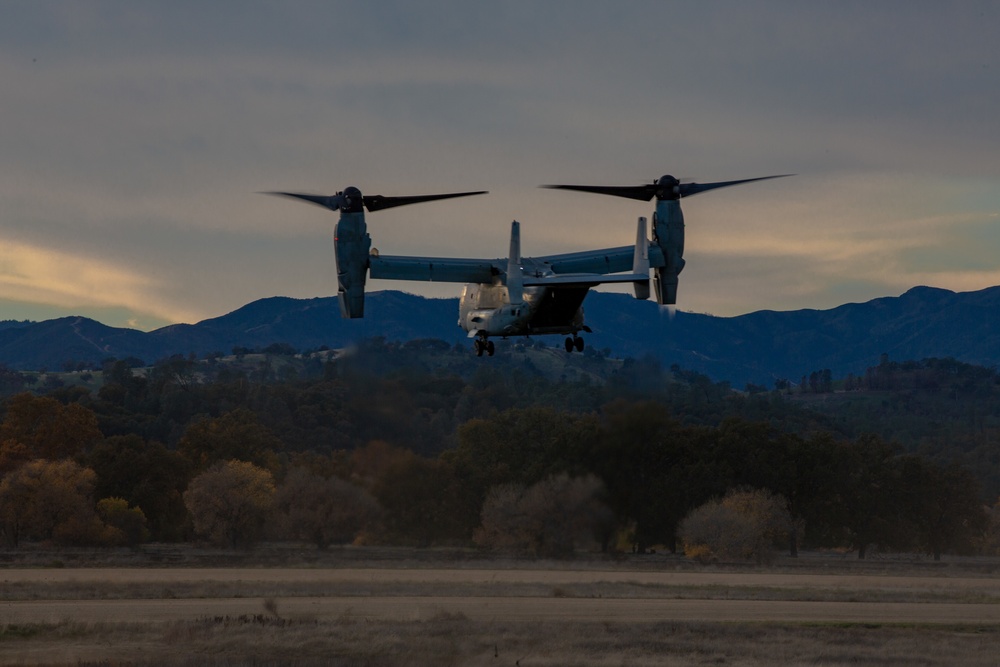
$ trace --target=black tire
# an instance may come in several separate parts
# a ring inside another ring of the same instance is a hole
[[[486,344],[486,349],[487,353],[490,357],[494,356],[495,350],[495,345],[493,341],[488,341]]]
[[[575,349],[579,352],[583,352],[585,346],[584,341],[582,337],[577,337],[574,339],[574,343]]]
[[[572,353],[574,347],[574,343],[572,338],[567,337],[565,340],[565,348],[567,353]]]

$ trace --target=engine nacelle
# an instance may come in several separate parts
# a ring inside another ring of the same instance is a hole
[[[371,239],[367,232],[363,213],[343,213],[334,230],[334,241],[338,283],[338,297],[342,318],[362,318],[364,314],[364,304],[365,286],[369,264],[369,254],[371,246]]]
[[[657,301],[661,305],[672,305],[676,303],[679,272],[683,270],[685,263],[683,258],[684,246],[684,219],[678,200],[658,200],[656,212],[653,218],[653,242],[661,249],[665,262],[665,266],[655,268],[652,280]]]

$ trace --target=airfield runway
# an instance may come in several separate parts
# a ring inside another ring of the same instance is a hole
[[[151,623],[208,617],[263,614],[267,597],[282,617],[316,619],[424,620],[457,613],[477,621],[532,620],[614,621],[635,623],[668,621],[816,623],[977,624],[1000,625],[1000,577],[895,576],[600,570],[439,569],[294,569],[172,569],[0,569],[0,587],[19,594],[1,596],[0,624],[21,624],[83,619],[90,621]],[[31,599],[55,596],[66,590],[66,599]],[[290,587],[295,594],[281,594]]]
[[[273,599],[283,617],[321,620],[356,618],[370,620],[428,620],[448,614],[459,614],[477,621],[550,620],[573,621],[610,621],[634,623],[674,621],[734,622],[740,621],[798,623],[815,622],[926,624],[958,625],[973,624],[1000,625],[1000,605],[975,605],[955,603],[901,603],[725,600],[601,599],[518,597],[496,598],[467,597],[326,597]],[[239,616],[265,613],[260,599],[235,598],[201,600],[189,599],[53,601],[23,601],[3,603],[0,624],[55,623],[69,619],[85,619],[92,622],[156,622],[218,616]]]

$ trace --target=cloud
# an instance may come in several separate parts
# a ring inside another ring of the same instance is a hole
[[[106,313],[115,310],[125,313],[137,324],[146,321],[156,326],[186,315],[186,311],[149,299],[157,286],[148,278],[95,259],[7,241],[0,241],[0,293],[5,301],[38,304],[66,309],[77,314],[83,314],[83,310],[96,309]]]
[[[830,307],[843,298],[872,298],[922,282],[973,290],[994,282],[998,242],[981,218],[999,211],[1000,162],[990,139],[1000,135],[1000,53],[995,48],[996,2],[971,2],[942,11],[938,3],[877,4],[681,3],[635,0],[615,4],[510,1],[496,6],[454,1],[297,3],[294,9],[261,1],[160,4],[28,3],[10,7],[0,29],[0,76],[14,93],[0,97],[0,235],[50,262],[45,270],[12,264],[3,296],[65,304],[114,303],[177,320],[215,316],[267,295],[323,296],[335,293],[330,214],[254,193],[282,189],[332,193],[348,185],[387,195],[489,188],[489,196],[382,212],[368,218],[375,246],[386,254],[491,257],[505,256],[510,220],[521,220],[526,254],[549,254],[631,243],[636,216],[651,216],[652,204],[535,189],[551,182],[638,183],[669,173],[706,182],[792,172],[800,176],[706,194],[686,201],[689,264],[681,278],[681,308],[731,314],[759,308]],[[423,294],[456,295],[460,286],[372,282],[371,288],[399,287]],[[73,292],[61,261],[77,260],[94,288]]]

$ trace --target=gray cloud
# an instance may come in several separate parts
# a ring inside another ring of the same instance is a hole
[[[505,254],[510,219],[523,221],[526,252],[547,253],[629,243],[635,216],[650,214],[649,205],[534,189],[547,182],[639,183],[667,172],[704,181],[794,172],[797,178],[704,195],[687,201],[689,267],[682,276],[681,308],[730,314],[761,308],[825,307],[902,291],[914,280],[938,280],[941,287],[973,289],[993,284],[1000,241],[989,223],[1000,209],[995,137],[999,136],[1000,54],[994,45],[1000,7],[990,2],[961,3],[943,11],[939,3],[625,2],[403,3],[25,3],[7,7],[0,28],[0,70],[8,92],[0,100],[0,244],[73,254],[114,276],[140,276],[131,303],[103,304],[153,320],[210,317],[274,293],[308,297],[335,292],[329,214],[254,193],[285,187],[329,193],[350,184],[387,195],[486,187],[490,196],[381,213],[370,220],[375,244],[386,252],[494,257]],[[99,307],[51,284],[47,304],[73,313]],[[11,318],[26,294],[3,288]],[[437,296],[455,286],[401,285]]]

